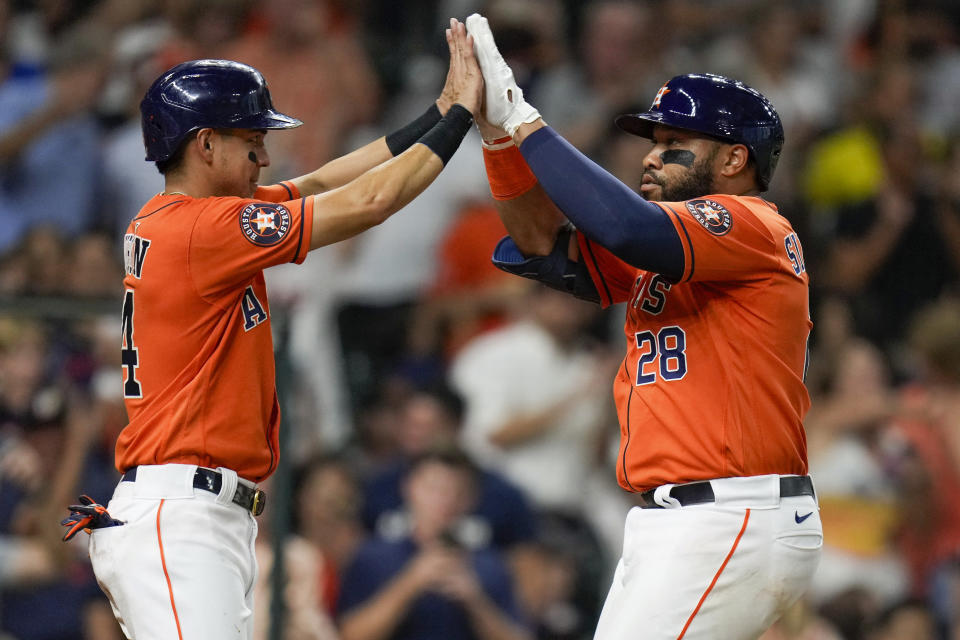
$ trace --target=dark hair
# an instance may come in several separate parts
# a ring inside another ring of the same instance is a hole
[[[418,387],[410,397],[412,398],[421,395],[431,398],[437,402],[445,412],[449,414],[458,425],[462,421],[465,411],[465,402],[462,396],[448,385],[442,382],[438,382],[427,386]]]
[[[181,164],[185,155],[187,145],[195,139],[199,131],[197,130],[187,134],[173,154],[165,160],[155,162],[157,168],[160,173],[165,176],[175,171]]]
[[[926,614],[930,617],[932,623],[934,620],[934,615],[928,603],[921,598],[913,597],[906,597],[891,604],[880,610],[877,614],[867,621],[866,627],[868,631],[876,632],[886,629],[894,620],[899,614],[908,611],[920,611]]]
[[[446,445],[432,447],[413,457],[408,468],[408,475],[413,473],[422,466],[429,463],[438,463],[454,469],[466,472],[470,477],[471,481],[475,482],[479,475],[479,469],[466,452],[458,447]]]

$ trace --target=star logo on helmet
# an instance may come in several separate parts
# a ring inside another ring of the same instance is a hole
[[[659,108],[661,104],[661,101],[664,96],[672,90],[668,89],[666,84],[661,87],[657,93],[651,106],[651,109]]]
[[[282,241],[289,231],[291,223],[291,216],[287,208],[281,204],[259,203],[254,202],[246,205],[240,212],[240,225],[243,235],[252,243],[259,246],[272,246]]]

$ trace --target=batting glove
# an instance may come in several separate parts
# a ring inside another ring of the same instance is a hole
[[[473,37],[475,53],[484,78],[485,104],[485,117],[488,122],[503,129],[512,137],[521,124],[533,122],[541,117],[538,111],[524,100],[522,91],[517,84],[512,71],[498,50],[486,18],[478,14],[472,14],[466,20],[466,26],[469,34]]]
[[[61,521],[61,525],[69,528],[63,537],[63,541],[69,541],[82,530],[89,533],[94,529],[121,525],[125,523],[111,517],[104,506],[97,503],[87,495],[82,495],[79,499],[82,504],[69,506],[71,514]]]

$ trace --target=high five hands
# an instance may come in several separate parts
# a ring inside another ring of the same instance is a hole
[[[478,14],[473,14],[466,19],[466,30],[472,38],[476,59],[482,72],[485,87],[484,96],[485,103],[483,117],[488,123],[505,131],[508,135],[513,136],[521,124],[534,122],[541,117],[538,111],[524,100],[523,93],[517,84],[513,73],[498,50],[486,18]]]
[[[451,17],[449,28],[445,32],[450,54],[450,64],[445,85],[437,102],[437,106],[443,114],[455,103],[458,103],[471,112],[475,118],[479,115],[483,99],[484,80],[474,52],[473,38],[468,34],[464,24]]]

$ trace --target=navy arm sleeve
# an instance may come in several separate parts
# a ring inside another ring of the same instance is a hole
[[[572,146],[550,127],[543,127],[532,134],[521,144],[520,151],[547,194],[578,230],[625,262],[637,268],[655,272],[676,280],[682,275],[684,266],[683,248],[675,227],[660,207],[647,201]]]

